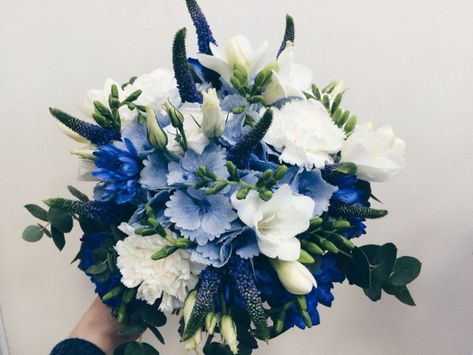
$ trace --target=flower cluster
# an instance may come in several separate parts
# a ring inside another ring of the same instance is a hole
[[[46,232],[61,250],[64,245],[64,233],[70,232],[73,217],[79,221],[84,233],[78,266],[96,283],[96,291],[117,318],[135,330],[150,329],[159,334],[157,327],[164,324],[162,313],[183,310],[181,333],[186,349],[204,353],[250,352],[258,346],[255,338],[267,340],[294,326],[304,328],[319,324],[318,304],[330,306],[334,298],[330,289],[346,278],[352,284],[362,287],[372,300],[380,299],[382,289],[408,304],[413,303],[405,285],[417,276],[420,266],[416,259],[397,259],[394,245],[356,247],[353,239],[365,233],[365,219],[384,217],[388,211],[371,208],[371,182],[385,181],[396,175],[404,165],[404,144],[388,125],[375,131],[371,123],[359,125],[356,118],[343,108],[344,84],[340,79],[321,89],[313,83],[311,69],[295,61],[294,22],[288,15],[283,42],[278,53],[272,57],[266,42],[255,48],[244,36],[236,36],[221,44],[217,43],[196,0],[187,0],[187,5],[196,28],[200,53],[188,59],[185,42],[186,29],[178,30],[173,43],[173,72],[161,68],[120,85],[109,78],[102,89],[88,92],[84,111],[95,123],[80,120],[57,109],[50,109],[63,131],[84,145],[73,151],[81,160],[81,176],[96,182],[93,201],[75,189],[70,190],[79,200],[51,199],[45,201],[50,211],[31,204],[29,210],[37,217],[50,223],[52,231],[41,225],[28,227],[24,234],[25,240],[38,240]],[[221,333],[223,344],[212,342],[213,333]],[[372,271],[379,264],[388,265],[385,270]],[[209,338],[203,342],[204,330]]]

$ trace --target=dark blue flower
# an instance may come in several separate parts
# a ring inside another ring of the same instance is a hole
[[[369,199],[371,195],[371,190],[370,185],[367,181],[360,180],[354,175],[348,175],[333,170],[337,165],[332,166],[328,166],[322,171],[322,175],[325,181],[338,187],[338,189],[332,196],[330,203],[340,203],[348,205],[359,205],[367,207],[370,207]],[[351,228],[341,232],[347,238],[359,237],[361,235],[366,233],[364,223],[365,219],[361,217],[348,217],[342,216],[350,222],[352,226]],[[335,212],[329,209],[329,214],[334,217],[341,217]]]
[[[88,268],[96,263],[97,261],[94,257],[94,251],[102,247],[103,243],[114,239],[110,233],[100,232],[95,233],[85,234],[81,239],[82,244],[79,256],[80,258],[80,262],[79,267],[84,271]],[[94,274],[86,273],[94,284],[95,286],[95,292],[102,298],[107,293],[114,288],[121,285],[120,278],[121,280],[121,275],[117,267],[105,281],[98,279]],[[121,296],[119,297],[115,297],[103,302],[112,308],[118,307],[121,302]]]
[[[305,296],[307,301],[307,311],[311,318],[313,325],[319,324],[320,320],[317,308],[319,302],[324,305],[330,307],[334,298],[331,292],[334,282],[341,282],[345,279],[343,272],[339,270],[336,264],[336,260],[330,255],[324,255],[321,259],[321,266],[313,274],[317,282],[317,287]],[[277,274],[271,266],[266,260],[261,258],[255,260],[255,273],[258,287],[261,292],[263,300],[267,302],[273,308],[279,308],[286,304],[295,300],[295,296],[289,293],[283,286],[279,280]],[[284,321],[284,325],[285,329],[295,326],[304,329],[306,326],[294,303],[287,311]]]
[[[129,139],[124,138],[124,148],[120,148],[115,144],[110,144],[99,146],[99,150],[93,154],[98,158],[94,161],[97,168],[91,174],[101,181],[96,187],[94,191],[97,200],[105,201],[112,200],[119,204],[130,202],[139,198],[141,191],[138,181],[140,174],[142,164],[138,156],[137,150]]]

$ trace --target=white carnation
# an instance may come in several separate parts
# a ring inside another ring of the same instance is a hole
[[[152,304],[159,298],[163,298],[158,309],[164,312],[169,312],[182,306],[188,293],[197,284],[200,268],[190,261],[190,254],[184,250],[180,250],[165,258],[155,262],[150,257],[156,252],[170,243],[159,235],[145,236],[134,235],[132,227],[124,223],[119,228],[130,236],[119,242],[114,246],[118,254],[117,265],[122,275],[121,282],[128,288],[138,287],[137,298]]]
[[[325,108],[320,102],[313,100],[295,100],[286,104],[279,110],[274,110],[273,122],[264,139],[268,143],[281,152],[280,160],[303,167],[310,168],[314,167],[318,168],[322,168],[328,163],[333,163],[333,159],[331,155],[339,152],[343,144],[345,135],[343,131],[335,125]]]

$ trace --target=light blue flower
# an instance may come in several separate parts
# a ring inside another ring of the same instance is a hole
[[[244,120],[244,115],[238,115],[240,116],[235,116],[227,122],[224,132],[220,138],[221,143],[226,146],[233,146],[244,137],[244,135],[250,131],[252,127],[248,126],[243,126]]]
[[[330,200],[334,192],[338,191],[338,188],[326,182],[322,177],[320,170],[316,169],[308,171],[304,169],[300,169],[296,172],[292,169],[291,169],[281,183],[284,183],[284,180],[291,179],[290,186],[293,191],[302,195],[310,197],[315,201],[315,206],[313,214],[315,216],[319,216],[328,210],[330,204]]]
[[[156,149],[152,154],[148,155],[147,159],[143,161],[144,167],[140,174],[140,183],[142,187],[148,190],[155,191],[165,189],[168,187],[167,184],[168,161],[162,152]]]
[[[207,196],[204,191],[190,188],[186,190],[176,190],[166,204],[164,215],[170,218],[171,222],[179,229],[181,234],[196,242],[200,245],[204,245],[208,242],[218,237],[227,230],[231,228],[231,222],[237,218],[237,214],[233,209],[230,201],[228,197],[220,194]]]
[[[221,235],[218,239],[211,241],[204,245],[199,245],[192,251],[191,256],[192,261],[206,265],[210,265],[219,268],[225,265],[233,253],[234,253],[245,259],[251,258],[259,255],[259,249],[257,243],[255,232],[238,221],[234,221],[230,230]]]
[[[217,177],[225,179],[229,176],[226,166],[226,154],[225,149],[212,142],[211,142],[200,155],[192,150],[188,150],[179,163],[175,162],[169,162],[169,172],[167,176],[167,181],[168,185],[186,185],[191,186],[198,182],[199,179],[195,173],[199,168],[200,166],[204,166],[209,170],[213,172]]]
[[[170,224],[169,218],[164,215],[165,205],[166,201],[168,201],[170,193],[166,190],[162,190],[155,195],[146,203],[140,204],[134,213],[129,220],[128,223],[129,224],[136,228],[142,227],[141,221],[146,215],[145,209],[146,205],[150,205],[155,213],[155,216],[159,223],[165,227],[170,227],[171,223]]]
[[[134,120],[122,130],[122,139],[124,140],[125,138],[132,142],[137,152],[138,157],[143,158],[147,157],[145,156],[151,153],[153,148],[150,144],[147,137],[147,131],[146,124],[140,124],[135,120]],[[118,148],[123,148],[119,145],[124,143],[119,143]]]

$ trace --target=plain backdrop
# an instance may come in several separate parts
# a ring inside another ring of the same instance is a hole
[[[275,53],[281,40],[286,12],[293,15],[297,25],[296,45],[298,62],[312,66],[317,84],[323,85],[334,79],[346,78],[348,89],[344,105],[363,121],[372,120],[377,126],[387,123],[393,125],[396,133],[407,141],[407,167],[395,180],[372,187],[391,213],[384,220],[369,222],[368,235],[356,242],[360,244],[396,242],[401,255],[414,255],[423,261],[420,278],[410,288],[418,306],[408,307],[387,295],[378,303],[370,302],[360,290],[345,283],[335,287],[333,308],[320,307],[321,325],[307,331],[293,330],[261,347],[257,354],[388,354],[471,354],[473,347],[473,223],[472,219],[473,145],[473,25],[471,19],[473,4],[472,0],[409,0],[305,1],[201,0],[218,42],[223,42],[232,35],[245,34],[256,45],[267,39]],[[94,298],[93,288],[86,276],[70,263],[78,249],[80,235],[78,229],[68,236],[65,250],[60,254],[47,238],[35,245],[21,241],[22,228],[34,221],[21,205],[50,197],[67,195],[66,184],[72,184],[90,193],[91,184],[76,182],[77,160],[68,153],[77,145],[58,131],[47,110],[48,106],[57,106],[76,115],[88,89],[101,87],[108,76],[122,83],[132,76],[170,65],[172,36],[179,27],[188,26],[188,54],[195,53],[195,36],[183,0],[164,1],[152,0],[0,0],[0,190],[0,303],[11,355],[47,354],[54,344],[66,336]],[[176,320],[172,319],[163,330],[168,345],[160,348],[162,354],[181,354]]]

